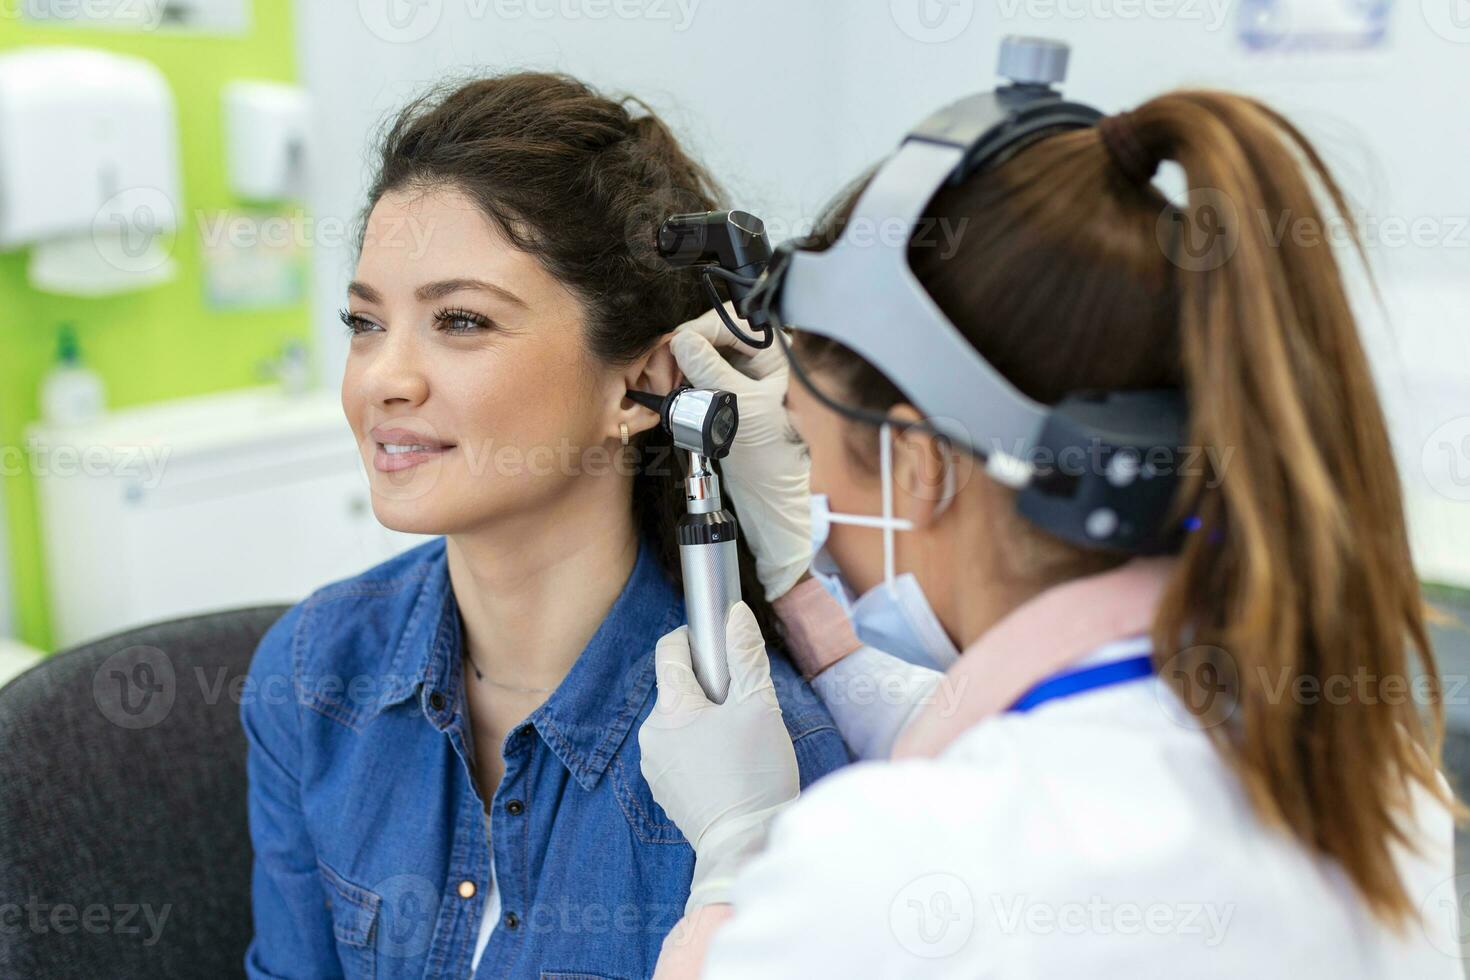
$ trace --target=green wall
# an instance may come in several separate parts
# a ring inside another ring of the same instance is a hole
[[[16,16],[17,3],[0,20],[0,53],[25,46],[79,45],[142,57],[158,66],[176,98],[183,200],[177,203],[180,225],[172,253],[179,272],[172,282],[107,298],[60,297],[38,293],[27,284],[25,250],[0,253],[0,446],[23,446],[23,428],[39,417],[39,383],[54,359],[58,321],[74,321],[84,361],[103,377],[110,409],[261,383],[258,362],[275,356],[289,337],[311,342],[307,302],[267,310],[217,311],[207,307],[201,257],[201,212],[207,221],[218,209],[241,206],[227,188],[220,95],[223,83],[235,78],[296,81],[295,50],[290,0],[254,0],[250,32],[237,36],[211,36],[163,31],[134,33],[27,23]],[[52,647],[32,475],[7,464],[0,475],[3,481],[17,627],[21,640],[46,651]],[[4,459],[13,462],[17,455],[8,447]]]

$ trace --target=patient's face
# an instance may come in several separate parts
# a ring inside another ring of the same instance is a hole
[[[363,250],[348,297],[348,312],[356,319],[342,386],[342,402],[369,474],[375,515],[387,527],[415,533],[444,534],[471,529],[487,521],[525,516],[589,470],[583,451],[591,447],[610,455],[617,440],[608,445],[609,408],[619,401],[617,372],[595,362],[583,343],[581,304],[533,256],[514,248],[471,200],[455,189],[397,191],[383,196],[370,214]],[[380,429],[397,427],[437,442],[430,450],[390,455],[380,443],[418,441],[412,436],[384,437]]]

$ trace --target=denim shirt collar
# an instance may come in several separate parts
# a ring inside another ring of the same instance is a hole
[[[652,652],[658,639],[684,622],[684,605],[647,539],[641,539],[635,566],[611,609],[560,685],[527,719],[583,788],[592,790],[639,715],[654,683]],[[441,730],[453,723],[460,702],[463,638],[461,619],[448,574],[446,541],[442,537],[429,556],[428,566],[388,672],[380,708],[406,700],[417,691],[420,705],[428,720]]]

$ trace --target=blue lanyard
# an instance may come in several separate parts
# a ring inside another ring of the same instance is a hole
[[[1006,710],[1012,712],[1026,712],[1047,701],[1063,698],[1149,676],[1153,669],[1150,656],[1142,655],[1134,657],[1056,674],[1034,686]]]

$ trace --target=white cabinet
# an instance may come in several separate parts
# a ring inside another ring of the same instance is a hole
[[[295,602],[319,586],[355,574],[429,538],[390,531],[378,523],[372,511],[366,475],[336,392],[316,392],[291,398],[272,386],[168,402],[112,413],[92,426],[61,428],[31,427],[27,441],[36,478],[54,640],[58,649],[138,624],[212,610],[262,603]]]

